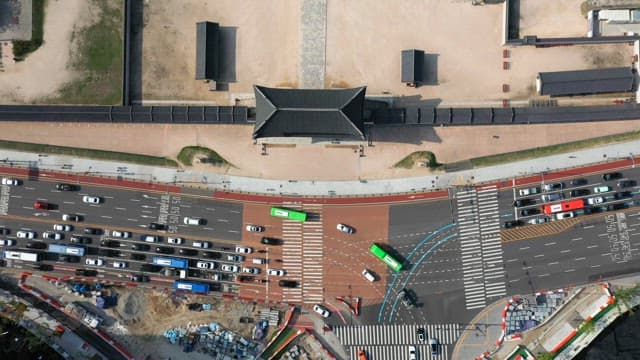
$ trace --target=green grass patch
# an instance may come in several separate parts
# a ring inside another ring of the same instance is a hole
[[[228,166],[235,167],[227,161],[222,157],[215,151],[205,147],[195,146],[188,146],[183,148],[182,148],[178,155],[177,154],[177,159],[184,165],[188,166],[192,166],[194,158],[197,156],[201,157],[201,163],[208,163],[217,166]]]
[[[640,139],[640,131],[617,134],[595,138],[538,148],[524,150],[469,159],[474,167],[480,167],[506,163],[558,154],[584,149],[597,147],[603,145]]]
[[[43,28],[45,12],[45,0],[32,0],[32,35],[31,40],[27,41],[17,40],[13,42],[13,48],[14,58],[18,61],[24,60],[29,54],[37,50],[43,44]]]
[[[99,19],[96,23],[73,33],[74,43],[78,48],[73,55],[72,68],[83,75],[77,80],[66,85],[62,88],[58,97],[49,100],[46,102],[65,104],[94,104],[109,105],[120,104],[122,100],[122,64],[123,54],[122,50],[123,36],[122,30],[123,12],[123,0],[113,0],[109,1],[97,0],[91,0],[91,6],[100,10]]]
[[[411,154],[406,157],[397,163],[392,167],[397,168],[401,168],[410,169],[414,167],[417,162],[426,164],[426,167],[433,169],[439,168],[442,164],[438,163],[435,154],[429,151],[419,151]]]
[[[109,160],[146,165],[172,167],[178,167],[178,163],[174,160],[161,157],[110,151],[77,148],[52,145],[29,143],[0,140],[0,148],[29,152],[36,153],[54,154],[65,155],[102,160]]]

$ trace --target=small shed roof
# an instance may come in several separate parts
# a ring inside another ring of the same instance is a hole
[[[216,80],[219,76],[219,23],[206,22],[196,22],[196,80],[201,80],[205,79],[210,80]]]
[[[415,83],[423,81],[422,76],[423,65],[424,59],[424,51],[420,50],[413,49],[409,50],[403,50],[401,53],[401,82],[406,83]]]

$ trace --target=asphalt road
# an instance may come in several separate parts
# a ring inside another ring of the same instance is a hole
[[[71,236],[83,236],[91,238],[91,243],[83,245],[86,249],[86,256],[80,258],[78,263],[66,264],[58,261],[58,254],[43,253],[45,261],[61,269],[76,267],[92,268],[84,263],[86,258],[101,258],[106,264],[100,269],[115,274],[140,273],[143,264],[150,263],[153,256],[172,256],[189,260],[189,277],[210,279],[215,272],[200,270],[196,267],[198,260],[214,261],[218,270],[222,264],[240,264],[236,261],[229,261],[226,256],[234,254],[235,244],[239,243],[242,232],[242,205],[204,198],[171,194],[162,194],[113,188],[81,185],[77,191],[57,191],[53,182],[25,180],[20,186],[0,186],[0,212],[8,214],[0,218],[0,225],[9,229],[10,233],[3,238],[15,240],[16,245],[8,248],[15,250],[27,250],[26,245],[28,241],[43,241],[47,243],[61,243],[70,245]],[[42,239],[44,231],[53,231],[53,224],[67,224],[74,227],[71,232],[60,232],[64,237],[60,240]],[[210,282],[214,290],[238,291],[228,273],[217,272],[225,280]],[[20,230],[34,231],[38,237],[34,240],[18,239],[15,234]],[[200,226],[183,224],[183,218],[187,216],[206,219],[206,223]],[[63,222],[61,214],[79,214],[84,220],[78,223]],[[81,202],[84,195],[99,196],[103,201],[99,204],[88,204]],[[116,238],[110,235],[115,229],[134,233],[130,239]],[[159,243],[140,242],[140,237],[145,234],[159,235]],[[191,244],[195,239],[209,242],[210,248],[205,250],[194,248]],[[42,201],[53,205],[51,210],[34,209],[34,201]],[[87,226],[103,230],[102,235],[85,235],[84,230]],[[184,241],[182,245],[167,244],[167,236],[182,237]],[[148,230],[148,225],[152,222],[166,225],[166,229],[161,231]],[[126,269],[113,269],[113,261],[124,261],[128,264]],[[169,254],[156,253],[156,247],[166,248]],[[148,246],[148,249],[131,249],[134,244],[138,246]],[[210,259],[203,259],[202,255],[205,251],[210,254]],[[107,246],[112,253],[107,255],[103,251]],[[145,258],[133,259],[132,254]]]

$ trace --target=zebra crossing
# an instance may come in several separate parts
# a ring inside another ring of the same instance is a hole
[[[8,213],[10,194],[10,186],[4,185],[0,185],[0,214],[3,215],[7,215]]]
[[[465,304],[467,309],[486,308],[488,297],[498,297],[506,295],[505,275],[503,265],[503,251],[500,236],[500,219],[498,203],[498,190],[496,186],[488,186],[482,188],[461,190],[456,193],[456,220],[460,245],[463,268],[463,279],[465,295]]]
[[[300,204],[286,203],[282,206],[292,209],[306,211],[321,215],[310,218],[304,223],[297,221],[284,219],[282,227],[283,250],[283,266],[287,273],[287,277],[301,282],[298,288],[282,288],[283,301],[299,303],[317,303],[323,301],[322,267],[323,247],[322,238],[323,234],[322,227],[321,205],[305,205],[304,209]]]
[[[420,359],[447,359],[449,351],[460,336],[463,330],[459,324],[448,324],[402,325],[380,325],[346,326],[335,327],[334,331],[350,355],[350,359],[357,359],[357,349],[364,349],[370,359],[391,360],[408,358],[408,345],[416,346]],[[440,355],[432,357],[427,341],[430,337],[438,340],[440,344],[439,349]],[[423,327],[426,331],[426,342],[421,342],[417,337],[416,330]]]

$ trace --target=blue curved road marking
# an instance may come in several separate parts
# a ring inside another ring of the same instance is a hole
[[[425,252],[415,264],[407,276],[402,286],[405,289],[411,275],[418,266],[424,259],[428,255],[431,253],[438,247],[453,237],[457,237],[457,234],[451,234],[446,237],[440,240],[436,243],[432,245],[430,249]],[[395,307],[397,303],[397,296],[390,313],[389,322],[393,321],[393,317],[395,313]]]
[[[422,240],[413,248],[405,258],[405,262],[408,262],[416,251],[427,242],[440,233],[456,225],[455,223],[451,223],[444,226],[438,229],[437,229]],[[382,317],[382,313],[384,309],[388,299],[391,291],[400,274],[399,273],[395,273],[391,284],[388,288],[383,300],[383,302],[379,311],[377,322],[380,323]]]

